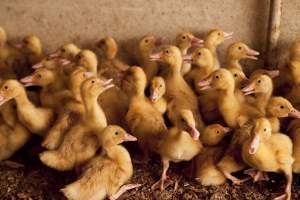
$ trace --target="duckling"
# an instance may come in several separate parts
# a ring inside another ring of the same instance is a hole
[[[178,114],[175,126],[169,129],[163,136],[158,146],[158,151],[160,155],[163,165],[163,169],[161,179],[152,186],[152,189],[155,189],[160,184],[160,191],[164,190],[164,183],[167,178],[167,171],[169,167],[169,163],[170,161],[178,163],[179,162],[192,160],[195,156],[201,152],[203,146],[199,138],[200,134],[196,128],[196,123],[193,114],[190,110],[182,109]]]
[[[43,140],[42,146],[50,150],[56,149],[61,143],[65,133],[67,133],[70,128],[80,121],[83,116],[84,110],[84,106],[80,90],[82,84],[86,79],[90,78],[95,75],[90,72],[86,72],[86,69],[82,67],[79,67],[73,71],[70,77],[69,84],[69,90],[72,94],[72,98],[66,100],[63,106],[59,111],[58,116],[55,122],[48,132],[47,137]]]
[[[21,124],[17,118],[16,113],[14,107],[14,101],[10,101],[3,105],[1,111],[1,115],[4,120],[4,123],[1,123],[0,128],[0,161],[7,159],[10,157],[17,151],[27,143],[31,136],[31,133]],[[9,122],[8,120],[7,118],[9,118]]]
[[[163,114],[166,112],[167,108],[167,102],[165,98],[163,97],[165,93],[166,89],[164,78],[157,76],[151,80],[150,91],[150,97],[149,97],[153,105],[157,110]]]
[[[50,70],[46,68],[39,68],[31,75],[25,77],[20,80],[24,85],[25,83],[25,87],[32,86],[38,86],[42,87],[42,89],[40,93],[40,97],[41,105],[46,107],[50,107],[56,109],[61,107],[62,103],[64,103],[67,99],[71,98],[72,94],[67,90],[57,90],[57,88],[55,88],[56,84],[55,82],[58,76],[58,75],[55,70]]]
[[[144,92],[146,85],[146,76],[143,70],[139,67],[133,66],[128,70],[124,80],[122,84],[124,89],[128,94],[130,100],[129,107],[128,111],[126,115],[126,121],[130,131],[134,136],[138,138],[138,142],[144,154],[144,161],[147,161],[149,153],[149,151],[153,152],[157,152],[157,145],[160,140],[162,134],[167,130],[162,114],[155,108],[154,108],[149,99],[145,96]]]
[[[217,105],[216,101],[217,97],[216,93],[212,90],[202,91],[198,89],[197,84],[198,82],[207,78],[214,70],[214,59],[212,54],[210,50],[206,48],[197,48],[192,54],[190,60],[196,67],[189,72],[185,77],[185,80],[193,86],[198,94],[199,94],[199,102],[201,110],[202,115],[205,121],[205,122],[209,122],[214,121],[220,118],[220,113],[218,111]],[[187,61],[187,58],[184,59]]]
[[[165,46],[158,52],[150,55],[150,59],[153,61],[160,61],[168,65],[168,71],[164,78],[166,83],[166,98],[169,103],[171,100],[175,109],[168,111],[168,117],[173,124],[176,122],[176,116],[178,111],[183,109],[187,109],[192,111],[196,122],[197,129],[202,130],[204,127],[204,125],[199,109],[197,96],[191,88],[186,82],[182,76],[180,72],[182,64],[182,56],[180,50],[175,46]]]
[[[112,78],[117,86],[120,86],[119,77],[120,72],[126,71],[129,67],[128,65],[124,63],[116,57],[118,52],[118,46],[116,42],[112,37],[109,36],[102,39],[98,42],[97,41],[97,46],[101,51],[102,54],[101,57],[98,68],[99,74],[100,72],[102,77],[103,76],[107,78]]]
[[[279,197],[274,199],[286,199],[290,200],[291,198],[292,171],[292,167],[294,160],[292,156],[293,150],[293,145],[291,139],[287,135],[280,133],[272,133],[271,125],[268,119],[264,118],[258,118],[256,121],[250,137],[243,145],[242,150],[242,157],[245,163],[246,163],[251,167],[258,170],[266,172],[271,172],[284,173],[287,180],[286,188],[285,189],[285,193]]]
[[[106,117],[103,111],[99,105],[97,100],[98,96],[106,90],[112,87],[111,81],[106,81],[104,82],[97,78],[93,77],[86,80],[82,83],[81,89],[81,93],[85,108],[84,115],[77,124],[70,129],[66,134],[61,144],[57,150],[52,150],[46,151],[40,154],[40,159],[43,163],[49,167],[62,171],[70,170],[77,166],[82,164],[94,156],[99,146],[98,142],[95,138],[98,132],[104,129],[107,125]]]
[[[251,80],[249,82],[242,90],[242,93],[243,91],[245,95],[253,94],[255,95],[254,100],[254,102],[251,102],[264,116],[266,112],[266,107],[269,101],[273,91],[273,84],[272,80],[269,76],[261,74],[261,75],[258,74],[249,79]]]
[[[95,74],[97,74],[98,61],[97,57],[95,53],[89,50],[81,50],[75,57],[74,61],[77,65],[78,66],[86,67],[87,71],[92,72]]]
[[[229,69],[228,69],[232,74],[234,78],[235,82],[235,89],[238,90],[239,90],[244,87],[245,84],[249,81],[244,72],[236,68],[231,68]]]
[[[224,127],[219,124],[213,124],[206,127],[200,137],[204,147],[200,154],[197,155],[194,160],[195,170],[195,179],[203,185],[206,186],[223,184],[226,180],[226,179],[222,172],[218,170],[216,166],[217,162],[222,158],[220,157],[224,154],[225,146],[220,144],[224,137],[228,135],[231,131],[231,128]]]
[[[223,31],[219,29],[212,29],[207,35],[205,40],[204,47],[208,48],[211,52],[213,56],[213,63],[214,69],[216,69],[220,68],[220,64],[217,53],[217,47],[221,44],[226,40],[232,38],[233,33],[232,32],[228,33]]]
[[[49,55],[48,56],[50,59],[59,57],[64,58],[69,60],[73,60],[77,54],[82,50],[74,44],[72,43],[68,43],[62,46],[57,50]]]
[[[154,49],[162,44],[162,39],[152,35],[147,35],[143,37],[142,37],[139,42],[138,45],[138,62],[141,67],[142,67],[146,74],[147,80],[147,85],[149,84],[151,79],[158,74],[158,65],[156,62],[149,60],[149,56]]]
[[[21,123],[33,133],[43,136],[45,135],[46,130],[48,130],[52,123],[55,117],[55,113],[52,109],[45,107],[36,107],[28,98],[24,87],[21,83],[16,80],[9,79],[9,80],[4,81],[0,90],[0,105],[1,105],[10,100],[13,99],[15,100],[17,107],[17,116]]]
[[[183,56],[187,54],[188,49],[193,46],[197,46],[203,44],[204,42],[203,40],[196,37],[191,33],[189,32],[185,32],[178,34],[176,37],[176,46],[178,46],[181,51],[181,52]],[[188,73],[191,69],[191,64],[186,62],[183,62],[181,70],[181,73],[183,76]]]
[[[120,127],[113,125],[108,125],[101,133],[101,138],[102,154],[95,157],[84,167],[84,172],[78,180],[68,185],[61,190],[68,199],[73,200],[94,200],[96,199],[101,200],[108,196],[112,200],[116,200],[126,191],[140,186],[140,184],[130,184],[124,185],[133,176],[133,168],[130,156],[127,150],[122,146],[120,144],[127,141],[136,141],[137,139],[133,136],[125,132],[125,130]]]
[[[252,73],[250,78],[254,77],[252,76],[262,75],[260,74],[267,75],[273,79],[274,78],[278,77],[280,75],[280,71],[276,69],[274,70],[258,69],[253,72]]]
[[[232,68],[236,68],[243,71],[241,64],[238,62],[242,59],[250,59],[257,60],[257,56],[259,55],[259,52],[249,48],[247,45],[241,42],[236,42],[238,43],[232,43],[234,44],[230,45],[227,51],[227,61],[226,68],[228,69]]]

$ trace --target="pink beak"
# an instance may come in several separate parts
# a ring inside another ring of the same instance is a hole
[[[150,54],[149,59],[151,61],[159,61],[161,58],[161,53],[159,52],[155,53]]]
[[[48,59],[49,57],[50,59],[59,57],[60,55],[58,51],[56,51],[48,55]]]
[[[187,130],[191,135],[194,140],[198,140],[200,136],[200,133],[195,127],[189,126],[188,125]]]
[[[225,40],[230,39],[232,38],[233,34],[233,32],[223,32],[224,34],[224,38]]]
[[[124,142],[129,141],[137,141],[137,138],[127,133],[128,134],[125,134]]]
[[[194,36],[191,40],[191,45],[194,46],[198,46],[203,44],[204,42],[205,41],[201,39]]]
[[[152,102],[156,102],[158,100],[159,96],[159,92],[157,88],[154,88],[152,93],[151,94],[150,99]]]
[[[199,80],[198,85],[200,88],[198,89],[202,90],[206,90],[211,88],[211,86],[212,78],[208,78],[210,79],[200,81]]]
[[[109,79],[105,81],[101,81],[102,86],[104,87],[104,91],[111,88],[115,86],[115,85],[111,83],[113,80],[114,79]]]
[[[34,86],[35,84],[34,85],[34,80],[32,75],[28,76],[27,76],[23,78],[20,80],[24,85],[25,87]]]
[[[64,66],[69,64],[72,62],[70,60],[62,58],[63,59],[59,59],[59,61],[60,65]]]
[[[287,115],[290,117],[296,118],[300,118],[300,112],[296,109],[295,108]]]
[[[232,130],[232,129],[228,127],[224,127],[224,132],[227,133],[231,132]]]
[[[257,135],[256,134],[252,140],[251,145],[250,143],[249,154],[250,154],[252,155],[256,153],[259,147],[260,143],[260,137]]]
[[[185,54],[187,55],[183,55],[183,62],[186,63],[191,63],[192,61],[192,54]]]
[[[255,88],[254,88],[252,83],[251,83],[245,87],[241,90],[244,94],[244,95],[248,95],[254,93],[255,93]]]
[[[14,48],[20,49],[24,47],[23,43],[18,43],[14,45],[16,47]]]
[[[45,67],[43,66],[45,65],[41,62],[39,63],[38,63],[32,66],[33,69],[37,69]]]
[[[266,70],[266,72],[271,78],[275,78],[275,77],[279,76],[280,72],[279,70]]]
[[[92,72],[85,72],[84,74],[86,78],[90,78],[94,76],[94,73]]]
[[[0,106],[4,104],[6,102],[6,98],[4,96],[0,95]]]
[[[248,50],[245,57],[250,59],[257,60],[258,59],[257,56],[261,54],[257,51],[250,49],[248,49]]]

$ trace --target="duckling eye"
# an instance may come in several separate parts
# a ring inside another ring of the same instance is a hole
[[[63,47],[61,50],[62,53],[65,53],[66,51]]]
[[[268,129],[264,128],[264,132],[268,131],[266,130]]]
[[[77,58],[80,59],[82,58],[81,55],[78,55]]]
[[[28,45],[26,44],[30,43],[26,40],[24,42],[24,44]]]
[[[220,79],[219,78],[218,74],[217,76],[215,76],[216,79]]]
[[[220,130],[216,131],[217,134],[221,133],[218,131]]]
[[[239,76],[235,73],[234,76],[235,77]]]
[[[37,75],[38,78],[42,78],[42,75],[40,74]]]
[[[10,88],[8,86],[4,86],[4,89],[7,90]]]
[[[218,36],[222,35],[220,34],[222,33],[218,32]]]
[[[181,122],[185,122],[185,119],[183,118],[181,118]]]
[[[282,109],[284,109],[284,106],[282,105],[279,107]]]
[[[182,39],[185,40],[187,38],[184,36],[182,36]]]
[[[261,80],[258,80],[257,83],[261,83]]]
[[[160,89],[162,86],[163,85],[159,85]]]
[[[198,55],[201,56],[201,52],[198,52]]]
[[[169,50],[166,50],[165,53],[168,54],[169,54]]]
[[[148,40],[146,38],[145,43],[148,43]]]
[[[95,82],[95,80],[92,80],[91,83],[94,84]]]
[[[115,132],[115,135],[118,135],[119,133],[120,132]]]
[[[240,50],[243,48],[240,46],[237,48]]]

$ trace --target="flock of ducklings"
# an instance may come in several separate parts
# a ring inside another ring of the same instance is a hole
[[[9,158],[29,140],[33,133],[43,138],[42,146],[46,149],[39,156],[42,163],[51,168],[61,171],[80,169],[79,179],[60,190],[70,200],[104,199],[106,196],[113,200],[129,189],[136,188],[141,184],[127,184],[134,172],[131,158],[127,150],[119,144],[126,141],[138,141],[143,157],[139,162],[147,163],[150,156],[155,154],[160,156],[163,167],[161,178],[150,188],[163,190],[170,162],[191,161],[190,175],[201,184],[206,186],[223,184],[228,178],[235,185],[252,178],[254,182],[268,180],[268,172],[283,173],[287,179],[285,193],[275,199],[291,199],[292,173],[300,173],[300,112],[296,109],[300,104],[300,42],[296,41],[291,46],[287,62],[274,70],[257,69],[247,78],[240,63],[243,58],[256,60],[259,53],[241,42],[232,43],[227,50],[227,64],[221,67],[216,48],[233,35],[217,29],[209,32],[203,41],[187,31],[176,36],[176,45],[165,45],[163,39],[152,35],[145,36],[140,39],[137,46],[139,66],[129,66],[117,58],[118,47],[113,37],[105,37],[95,44],[101,52],[98,56],[93,51],[80,49],[73,43],[65,44],[49,55],[44,55],[39,37],[33,36],[25,37],[20,44],[8,45],[5,29],[0,28],[0,67],[1,75],[0,100],[1,109],[0,142],[0,160],[4,161]],[[242,170],[250,177],[242,180],[231,174]],[[32,90],[30,86],[41,86],[41,91]],[[281,123],[282,118],[297,118],[292,120]],[[100,147],[101,153],[96,153]]]

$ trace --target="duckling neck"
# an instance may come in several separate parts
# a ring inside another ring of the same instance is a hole
[[[70,87],[71,92],[75,99],[77,101],[81,102],[82,100],[80,88],[80,84],[76,85],[77,84],[73,85],[73,83]]]
[[[170,63],[171,70],[169,70],[172,75],[180,75],[181,66],[182,60],[175,63],[171,64]]]
[[[90,123],[94,126],[99,126],[99,125],[104,128],[106,125],[107,127],[107,122],[106,117],[103,111],[98,102],[98,96],[94,96],[96,97],[83,97],[85,109],[86,111],[86,118],[88,122],[89,123]]]
[[[206,40],[205,43],[205,47],[210,50],[214,57],[215,56],[216,56],[217,53],[216,50],[217,49],[215,44],[209,40]]]
[[[131,160],[130,156],[128,152],[123,146],[119,145],[111,145],[109,146],[103,146],[103,153],[112,160],[113,160],[119,164],[117,165],[121,168],[124,168],[124,170],[128,170],[127,168],[129,167],[131,171],[132,167]]]
[[[236,68],[242,70],[242,67],[240,63],[239,64],[239,59],[237,59],[229,58],[227,62],[227,66],[230,68]]]
[[[16,104],[17,102],[17,107],[22,107],[33,106],[33,105],[30,100],[29,100],[27,96],[24,88],[23,88],[18,96],[16,97],[15,98]]]
[[[272,94],[272,91],[268,91],[268,93],[264,94],[256,95],[256,97],[257,107],[260,111],[265,112],[265,109]]]
[[[113,50],[112,50],[105,52],[105,57],[110,60],[114,59],[116,57],[117,51]]]

